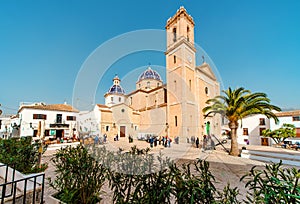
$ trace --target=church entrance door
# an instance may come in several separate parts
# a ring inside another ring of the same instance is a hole
[[[126,126],[120,126],[120,137],[125,137],[126,130]]]

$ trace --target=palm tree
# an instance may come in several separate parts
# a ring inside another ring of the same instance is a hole
[[[207,117],[212,114],[220,114],[224,117],[228,119],[229,123],[228,124],[231,131],[231,149],[229,154],[234,156],[238,156],[239,152],[237,140],[237,130],[239,123],[237,122],[248,116],[257,114],[261,114],[265,115],[269,118],[273,118],[278,123],[278,119],[272,111],[274,110],[278,111],[282,110],[278,107],[270,104],[270,100],[265,93],[254,93],[241,87],[234,90],[232,90],[229,86],[228,90],[223,90],[224,95],[216,96],[215,98],[207,100],[206,103],[209,104],[207,107],[203,108],[204,117]]]

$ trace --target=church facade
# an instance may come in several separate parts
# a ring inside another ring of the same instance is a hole
[[[162,81],[160,74],[149,66],[139,77],[136,82],[136,89],[129,94],[125,94],[125,90],[122,88],[120,79],[117,75],[113,79],[113,84],[105,95],[105,104],[97,104],[93,112],[96,123],[95,128],[95,132],[102,134],[107,134],[109,137],[118,134],[120,137],[135,136],[142,133],[149,133],[161,136],[168,136],[172,138],[179,136],[180,138],[201,137],[209,133],[219,135],[221,132],[221,120],[219,116],[215,116],[204,119],[202,110],[206,105],[207,100],[220,94],[220,86],[209,64],[205,62],[196,67],[196,50],[194,44],[194,22],[192,18],[182,6],[174,16],[167,20],[166,28],[167,42],[165,54],[166,58],[166,82]],[[84,121],[79,121],[79,128],[84,126]]]

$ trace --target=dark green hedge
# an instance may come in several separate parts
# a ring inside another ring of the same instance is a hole
[[[39,158],[39,154],[38,149],[39,151],[40,144],[36,142],[32,142],[32,137],[23,137],[19,138],[1,139],[0,140],[0,162],[6,164],[11,167],[25,174],[32,173],[36,173],[41,172],[45,170],[47,166],[46,164],[41,165],[41,167],[39,167],[38,162]],[[45,152],[45,148],[44,147],[43,152]]]

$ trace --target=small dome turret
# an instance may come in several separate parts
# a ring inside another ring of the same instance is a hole
[[[113,84],[109,89],[104,96],[105,98],[105,105],[109,107],[110,107],[114,105],[120,104],[125,102],[125,92],[123,88],[121,87],[120,82],[121,81],[119,77],[116,75],[113,79]]]
[[[113,84],[110,88],[106,94],[120,94],[124,95],[125,93],[124,89],[121,87],[120,82],[121,81],[117,75],[113,78]]]

